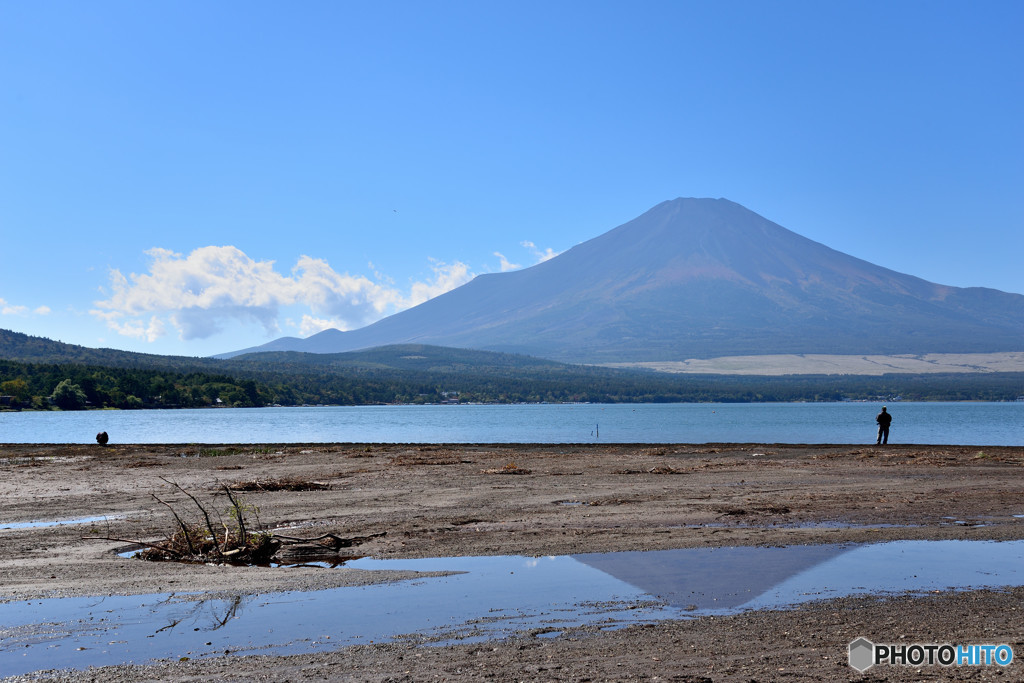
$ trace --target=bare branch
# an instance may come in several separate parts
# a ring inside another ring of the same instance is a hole
[[[239,542],[244,546],[247,541],[247,533],[244,520],[244,512],[242,507],[239,502],[235,499],[229,487],[222,484],[222,488],[227,495],[234,509],[239,531]]]
[[[163,477],[158,477],[163,481],[173,486],[191,499],[200,511],[205,520],[207,529],[210,535],[215,548],[216,554],[220,557],[222,551],[208,513],[205,507],[200,503],[196,497],[176,483],[168,480]]]
[[[191,535],[186,524],[183,521],[178,515],[171,505],[162,500],[154,494],[151,494],[154,499],[168,508],[176,520],[183,535],[189,550],[189,555],[195,555],[197,554],[194,546],[192,542]]]
[[[126,539],[104,536],[82,536],[82,540],[102,540],[127,543],[144,546],[174,555],[181,558],[181,553],[169,548],[159,545],[133,539]]]

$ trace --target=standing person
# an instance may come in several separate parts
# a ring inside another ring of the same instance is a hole
[[[887,411],[886,407],[883,406],[880,413],[876,416],[876,421],[878,425],[878,435],[876,444],[887,444],[890,424],[892,420],[892,416]]]

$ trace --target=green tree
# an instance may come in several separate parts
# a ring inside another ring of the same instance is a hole
[[[251,405],[248,400],[247,396],[243,390],[239,388],[235,388],[227,393],[226,399],[229,404],[234,407],[248,407]]]
[[[27,401],[31,395],[30,386],[23,378],[17,378],[0,383],[0,394],[12,396],[16,401],[21,402]]]
[[[87,400],[87,396],[77,384],[73,384],[70,379],[65,379],[58,383],[50,397],[50,399],[55,405],[63,410],[77,410],[85,407]]]
[[[100,383],[96,376],[85,376],[80,379],[78,383],[80,387],[85,394],[89,403],[94,407],[104,407],[108,399],[108,394],[100,389]]]
[[[241,380],[239,384],[240,388],[244,391],[248,401],[248,405],[259,406],[263,404],[255,381],[251,379]]]
[[[166,389],[163,390],[161,395],[162,399],[162,403],[166,406],[178,406],[182,403],[183,397],[181,391],[170,384]]]

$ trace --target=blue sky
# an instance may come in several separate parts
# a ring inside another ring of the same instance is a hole
[[[271,2],[0,2],[0,327],[78,344],[182,355],[206,355],[255,345],[283,335],[306,336],[326,326],[359,327],[485,273],[530,265],[632,219],[661,201],[682,196],[725,197],[809,238],[874,263],[936,282],[1024,293],[1024,2],[742,2]]]

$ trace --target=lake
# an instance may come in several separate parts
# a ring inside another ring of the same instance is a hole
[[[97,432],[108,431],[112,443],[309,443],[348,442],[397,443],[828,443],[874,444],[876,429],[874,418],[882,403],[843,403],[667,404],[569,404],[300,407],[60,412],[0,412],[0,443],[93,443]],[[1024,402],[898,402],[887,404],[893,416],[890,444],[1024,445]]]

